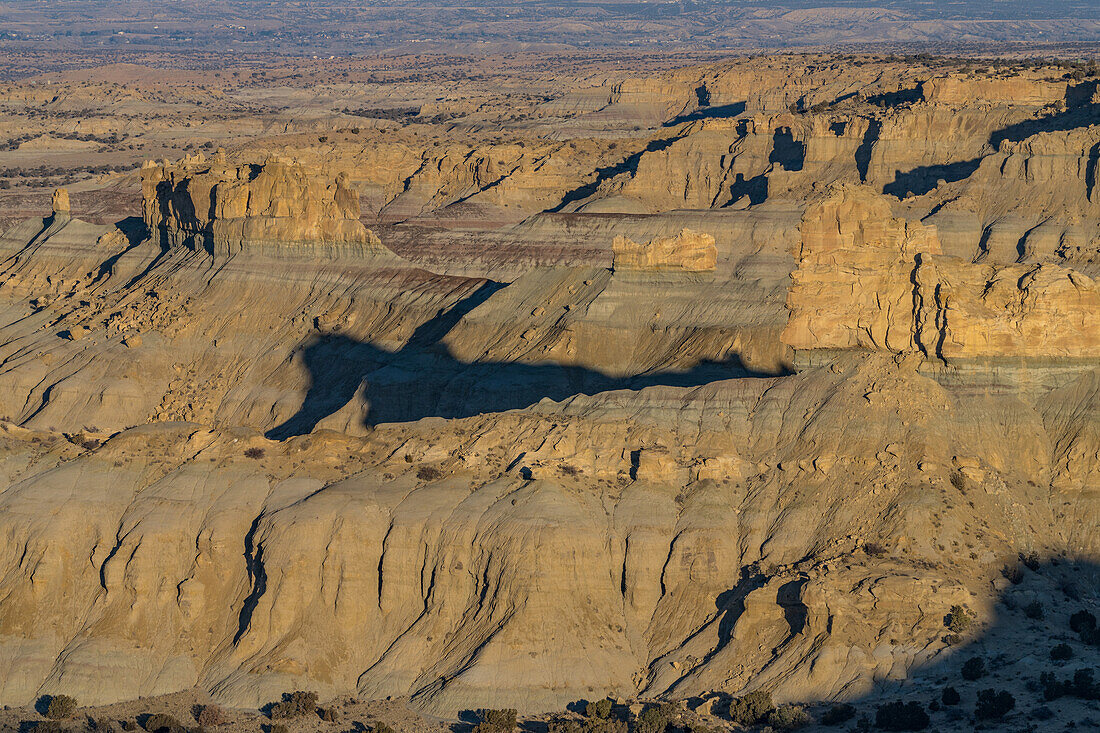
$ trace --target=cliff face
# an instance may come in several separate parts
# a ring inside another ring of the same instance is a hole
[[[219,256],[237,253],[246,247],[278,248],[288,245],[318,245],[331,250],[341,249],[365,254],[382,250],[379,240],[359,222],[360,209],[357,195],[344,175],[328,181],[319,171],[273,158],[261,165],[228,166],[221,157],[209,162],[199,155],[174,164],[146,164],[142,170],[143,213],[146,224],[155,232],[163,231],[172,243],[178,245],[189,240]]]
[[[1100,356],[1100,290],[1091,278],[1074,270],[1052,264],[995,265],[943,256],[935,228],[891,217],[889,201],[864,187],[839,187],[807,210],[801,225],[801,248],[787,303],[791,316],[781,338],[796,349],[843,349],[860,347],[900,352],[915,349],[935,358],[950,360],[990,357],[1021,357],[1086,359]]]
[[[630,270],[646,272],[706,272],[715,270],[717,262],[717,253],[714,236],[684,228],[675,236],[654,239],[644,244],[637,243],[622,235],[615,238],[612,245],[614,270]]]

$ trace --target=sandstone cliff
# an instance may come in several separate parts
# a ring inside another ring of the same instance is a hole
[[[334,182],[300,165],[273,158],[260,165],[228,166],[222,155],[209,162],[200,154],[175,164],[146,164],[142,170],[143,213],[146,224],[155,232],[163,232],[174,245],[192,240],[196,246],[209,248],[212,254],[223,256],[236,253],[247,247],[276,249],[287,246],[314,244],[328,251],[358,252],[365,254],[384,251],[379,240],[359,222],[358,196],[348,185],[347,176],[338,176]]]
[[[787,303],[791,316],[781,338],[796,349],[844,349],[858,347],[902,352],[916,349],[931,357],[948,360],[990,357],[1091,359],[1100,356],[1100,287],[1086,275],[1054,264],[996,265],[943,256],[934,228],[891,217],[888,200],[865,188],[839,187],[807,209],[801,225],[802,244]]]

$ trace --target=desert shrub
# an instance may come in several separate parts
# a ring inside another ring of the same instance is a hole
[[[433,481],[438,480],[443,477],[443,473],[437,468],[433,466],[422,466],[418,468],[416,475],[417,478],[423,481]]]
[[[506,733],[514,730],[517,723],[517,711],[514,709],[483,709],[478,711],[478,716],[481,722],[475,729],[481,733],[491,733],[495,731]]]
[[[1026,616],[1031,619],[1038,620],[1042,619],[1044,615],[1044,611],[1042,603],[1038,601],[1033,601],[1025,606],[1023,610]]]
[[[941,701],[944,706],[953,706],[959,704],[961,701],[961,697],[958,691],[953,687],[948,686],[943,688],[941,695]]]
[[[844,703],[834,705],[822,715],[820,720],[821,724],[829,726],[839,725],[846,722],[854,717],[856,713],[855,707],[850,704]]]
[[[1065,661],[1071,659],[1073,656],[1073,649],[1067,644],[1063,643],[1057,645],[1050,650],[1050,658],[1055,661]]]
[[[986,689],[978,692],[975,716],[979,719],[984,720],[1001,719],[1015,707],[1015,699],[1008,691],[995,691],[991,689]]]
[[[321,720],[328,722],[338,722],[339,714],[335,708],[331,707],[325,708],[318,708],[317,713]]]
[[[89,717],[87,721],[87,729],[93,733],[113,733],[117,730],[114,721],[104,717],[96,718]]]
[[[609,718],[605,719],[591,718],[583,721],[569,718],[560,718],[549,721],[548,726],[548,733],[628,733],[629,729],[627,722],[617,718]]]
[[[810,724],[812,719],[802,706],[794,705],[783,705],[768,712],[765,717],[765,723],[776,730],[784,731],[795,730]]]
[[[296,691],[292,693],[284,693],[281,701],[270,705],[270,718],[275,719],[283,719],[302,716],[308,714],[316,713],[318,696],[316,692]]]
[[[270,733],[289,733],[289,729],[286,725],[279,723],[270,725]]]
[[[1072,631],[1079,634],[1083,634],[1090,631],[1094,631],[1097,627],[1097,620],[1095,616],[1087,610],[1081,609],[1070,616],[1069,624]]]
[[[136,721],[130,720],[123,720],[121,726],[124,731],[134,731],[138,730],[138,725]]]
[[[671,704],[665,703],[646,706],[644,710],[636,717],[631,726],[632,733],[663,733],[669,726],[675,714],[675,709]]]
[[[397,731],[386,723],[379,721],[373,721],[370,726],[369,729],[371,733],[397,733]]]
[[[958,634],[952,633],[944,636],[943,641],[950,646],[954,646],[959,644],[963,641],[963,637]]]
[[[61,694],[51,696],[44,712],[45,717],[51,720],[61,720],[71,718],[76,712],[78,705],[76,700],[70,696]]]
[[[965,661],[961,669],[961,675],[965,680],[972,681],[979,679],[987,674],[984,661],[978,657],[973,657]]]
[[[612,708],[612,701],[607,698],[600,700],[588,702],[585,708],[585,715],[590,718],[606,719],[610,716]]]
[[[196,721],[203,727],[216,727],[224,724],[228,722],[225,712],[220,706],[211,704],[212,705],[203,705],[196,716]]]
[[[258,459],[262,458],[265,454],[265,449],[258,447],[250,447],[244,451],[243,456],[253,459]]]
[[[1018,564],[1006,565],[1002,569],[1002,575],[1013,584],[1016,585],[1020,584],[1024,578],[1023,572]]]
[[[963,605],[953,605],[944,619],[944,625],[951,631],[956,634],[960,634],[966,631],[972,624],[975,618],[974,613],[967,607]]]
[[[875,557],[881,557],[887,554],[887,549],[884,544],[877,542],[870,542],[863,545],[864,552],[869,555]]]
[[[33,730],[37,733],[65,733],[66,730],[60,722],[55,720],[44,720],[33,724]],[[31,729],[29,725],[27,729]]]
[[[762,722],[767,713],[774,707],[769,693],[761,690],[757,690],[735,699],[731,702],[729,714],[731,719],[740,725],[749,726]]]
[[[876,713],[875,726],[883,730],[894,731],[911,731],[924,730],[930,724],[930,718],[922,706],[917,701],[904,702],[896,701],[879,706]]]
[[[1024,564],[1027,567],[1034,572],[1038,571],[1041,565],[1039,555],[1033,551],[1026,554],[1022,553],[1020,555],[1020,559]]]
[[[155,713],[147,716],[142,726],[150,733],[183,733],[187,730],[180,721],[173,716],[165,713]]]

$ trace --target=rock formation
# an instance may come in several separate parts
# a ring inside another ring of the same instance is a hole
[[[613,264],[616,271],[685,272],[690,273],[714,271],[717,261],[717,253],[714,236],[684,228],[676,236],[654,239],[644,244],[639,244],[622,235],[616,237],[613,242]]]
[[[841,186],[808,208],[802,222],[798,270],[794,271],[787,303],[791,314],[782,339],[796,349],[836,349],[867,348],[902,352],[916,349],[931,357],[949,360],[992,357],[1093,359],[1100,355],[1100,289],[1089,276],[1054,264],[996,265],[943,256],[935,228],[891,217],[888,200],[863,187]]]
[[[142,171],[143,212],[146,224],[154,231],[163,231],[175,245],[191,240],[219,256],[236,253],[247,247],[277,249],[315,243],[326,250],[367,253],[383,251],[379,239],[360,223],[358,196],[349,186],[346,175],[337,176],[334,182],[325,179],[319,172],[273,157],[261,165],[228,166],[222,157],[209,162],[200,154],[175,164],[147,162]]]

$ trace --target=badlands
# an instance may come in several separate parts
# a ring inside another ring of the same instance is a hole
[[[512,52],[492,60],[420,55],[163,68],[159,55],[107,66],[69,64],[0,85],[0,538],[0,726],[22,730],[207,729],[232,730],[511,730],[589,731],[706,731],[745,728],[859,730],[1097,730],[1100,717],[1100,82],[1095,63],[821,54],[727,57]]]

